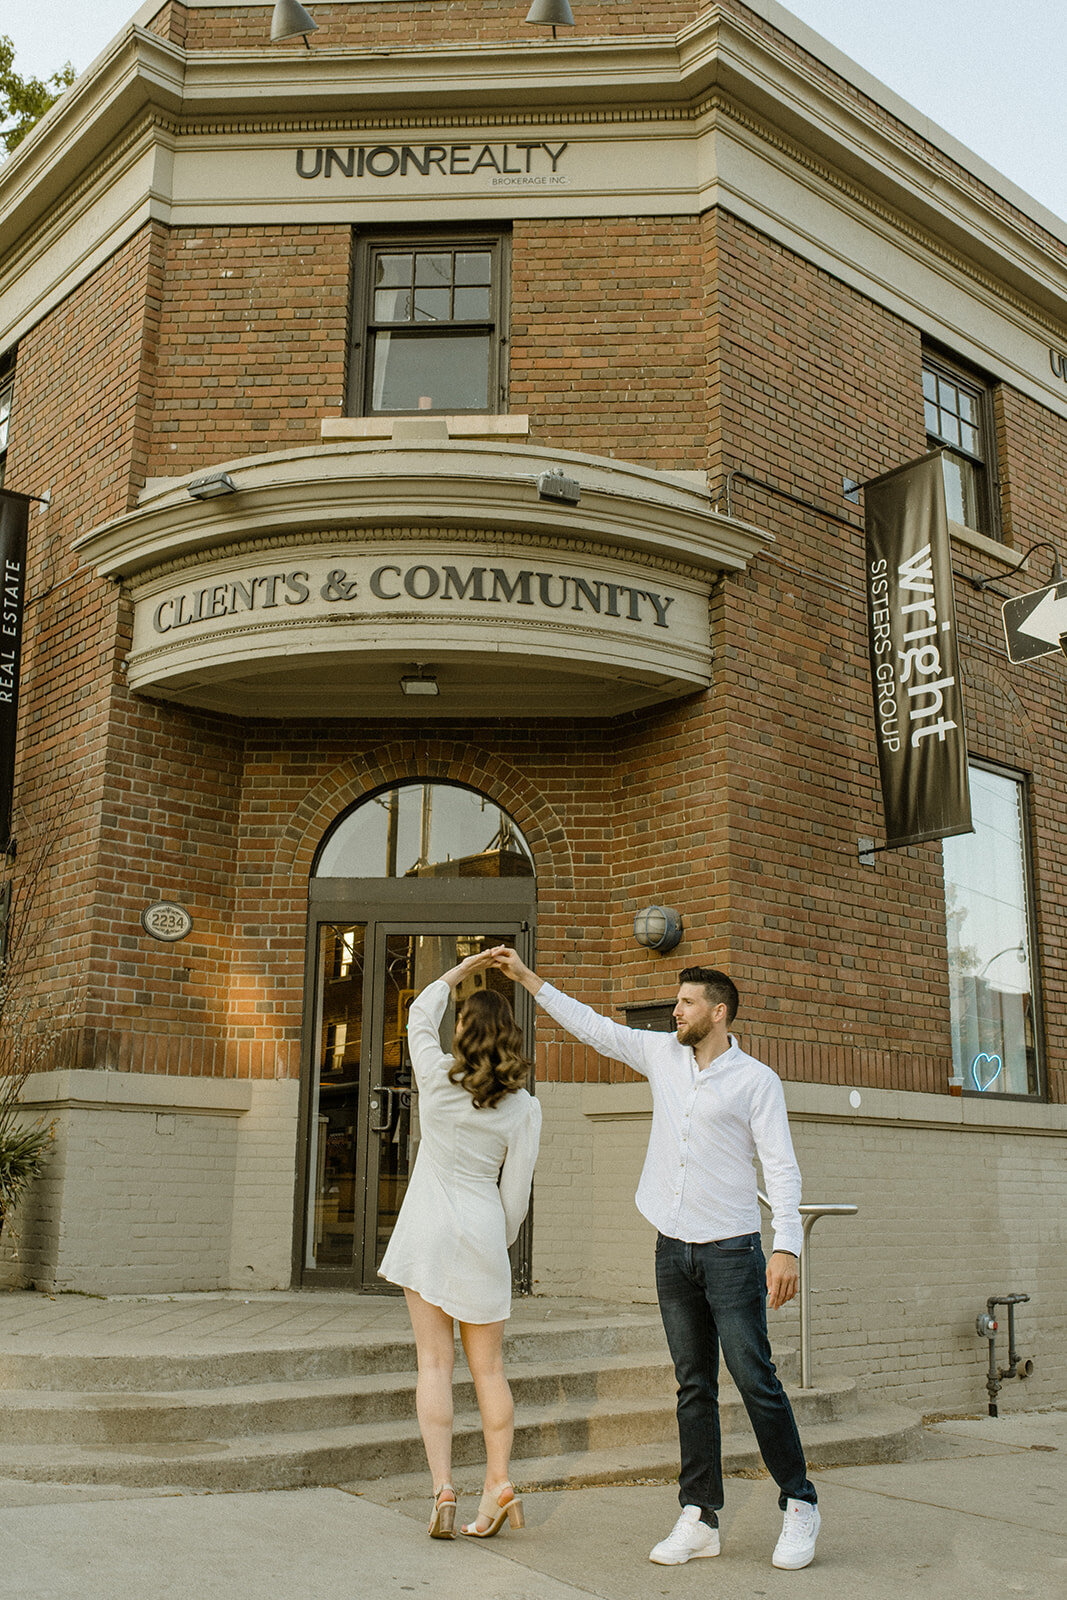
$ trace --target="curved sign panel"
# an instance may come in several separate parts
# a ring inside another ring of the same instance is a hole
[[[704,689],[711,680],[709,593],[720,572],[739,569],[770,540],[765,532],[717,513],[704,483],[609,459],[494,442],[455,442],[444,422],[414,423],[408,419],[393,430],[436,429],[432,439],[324,445],[229,463],[211,476],[153,483],[136,509],[84,535],[77,543],[105,576],[121,581],[135,609],[127,679],[135,692],[233,715],[268,717],[609,717]]]
[[[200,563],[137,588],[129,679],[131,688],[216,710],[266,716],[438,715],[611,715],[704,687],[709,683],[708,582],[606,557],[576,561],[567,549],[537,548],[515,554],[500,543],[408,542],[383,536],[351,543],[304,543]],[[399,680],[416,670],[434,679],[438,693],[404,695]]]

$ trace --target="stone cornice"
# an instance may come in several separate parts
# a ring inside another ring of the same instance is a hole
[[[411,528],[423,536],[444,524],[494,531],[503,539],[530,533],[580,541],[601,551],[635,551],[708,574],[741,569],[774,539],[767,532],[712,511],[708,493],[645,468],[572,452],[506,444],[372,444],[311,448],[251,457],[215,469],[233,474],[239,491],[210,500],[191,499],[186,485],[202,474],[193,474],[147,499],[139,508],[83,535],[74,546],[105,578],[127,578],[164,564],[208,555],[242,540],[271,539],[304,530],[308,536],[335,527]],[[581,502],[574,507],[538,497],[536,477],[560,465],[581,484]]]
[[[263,138],[357,142],[361,131],[527,127],[586,128],[596,138],[659,139],[709,142],[676,193],[677,210],[721,204],[916,321],[910,302],[873,276],[853,275],[839,243],[819,254],[826,234],[777,222],[761,191],[761,163],[771,163],[803,200],[804,190],[880,240],[887,239],[967,294],[977,284],[977,302],[1003,310],[1040,345],[1067,340],[1067,243],[1017,209],[1021,196],[1000,197],[963,165],[958,145],[947,154],[898,115],[874,102],[866,74],[858,89],[779,32],[760,27],[750,15],[712,8],[676,36],[562,41],[550,53],[528,41],[359,51],[278,52],[264,49],[187,52],[134,25],[109,47],[0,170],[0,225],[12,245],[0,267],[0,346],[10,343],[151,216],[166,222],[177,205],[173,176],[178,153]],[[1059,410],[1060,390],[1038,376],[1036,351],[1017,361],[1014,348],[1002,373]],[[181,201],[180,221],[212,224],[228,199],[209,188],[201,198],[196,188]],[[337,195],[322,195],[323,216],[334,221]],[[580,200],[587,213],[598,213],[595,187]],[[636,210],[657,204],[655,189],[635,199]],[[528,215],[529,195],[515,195],[516,215]],[[312,195],[300,188],[304,217]],[[1000,353],[995,333],[985,348]]]

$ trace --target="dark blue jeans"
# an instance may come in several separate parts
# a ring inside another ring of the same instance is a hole
[[[789,1498],[816,1503],[817,1494],[806,1474],[806,1464],[792,1409],[776,1372],[767,1333],[765,1263],[758,1233],[708,1243],[690,1244],[658,1234],[656,1248],[656,1276],[659,1305],[678,1384],[677,1413],[681,1459],[679,1503],[701,1507],[705,1520],[714,1525],[724,1501],[718,1397],[719,1349],[744,1402],[764,1461],[780,1490],[779,1504],[783,1511]]]

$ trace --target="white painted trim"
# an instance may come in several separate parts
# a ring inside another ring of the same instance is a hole
[[[75,1108],[98,1110],[151,1112],[170,1111],[182,1114],[241,1115],[252,1107],[253,1083],[247,1080],[119,1072],[108,1070],[73,1069],[32,1075],[20,1099],[27,1108],[50,1110]]]
[[[852,1107],[849,1097],[855,1086],[836,1086],[788,1080],[783,1083],[791,1121],[840,1122],[855,1125],[909,1126],[974,1133],[1067,1137],[1067,1105],[989,1097],[942,1095],[860,1088],[861,1106]],[[580,1106],[585,1117],[596,1120],[651,1120],[651,1094],[646,1084],[583,1086]]]

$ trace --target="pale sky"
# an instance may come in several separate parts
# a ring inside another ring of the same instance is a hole
[[[1067,0],[902,0],[789,0],[794,14],[1061,218],[1067,219],[1067,133],[1064,110],[1067,75]],[[136,0],[0,0],[0,32],[14,40],[18,70],[44,78],[69,59],[80,72],[137,10]],[[581,0],[573,0],[578,36],[581,32]]]

